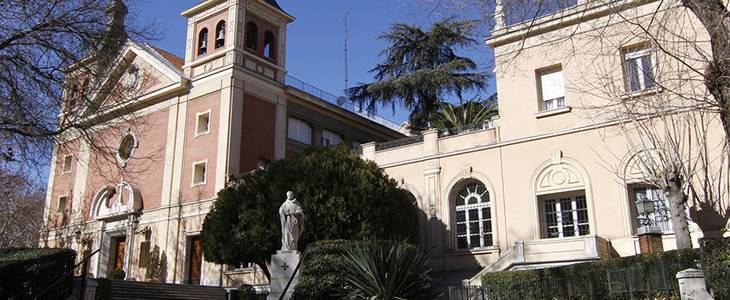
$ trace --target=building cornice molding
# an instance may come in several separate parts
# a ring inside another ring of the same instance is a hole
[[[585,3],[534,19],[497,29],[492,32],[492,36],[485,40],[486,44],[494,48],[524,39],[584,22],[605,16],[617,12],[637,7],[657,1],[658,0],[608,0],[606,1],[588,1]]]

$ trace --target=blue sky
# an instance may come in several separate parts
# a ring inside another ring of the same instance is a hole
[[[287,68],[290,75],[336,95],[341,95],[345,86],[344,75],[344,18],[347,13],[350,31],[349,62],[349,72],[350,86],[360,82],[371,82],[372,76],[369,72],[379,61],[379,52],[387,46],[383,41],[377,40],[378,36],[396,22],[404,22],[427,26],[441,17],[426,15],[420,12],[422,7],[415,7],[408,1],[384,0],[277,0],[281,7],[297,19],[289,25],[287,39]],[[182,57],[184,52],[186,29],[186,19],[179,15],[182,11],[197,4],[200,0],[138,0],[129,8],[136,22],[150,24],[161,33],[160,39],[154,42],[158,46]],[[480,46],[475,49],[461,52],[476,61],[480,66],[480,71],[491,72],[492,55],[490,50],[482,41]],[[407,118],[408,112],[400,107],[394,115],[391,108],[381,110],[378,114],[400,123]],[[494,91],[494,83],[492,79],[488,94]]]

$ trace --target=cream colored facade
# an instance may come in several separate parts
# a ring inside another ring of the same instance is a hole
[[[73,136],[65,137],[63,146],[55,149],[49,178],[42,246],[72,248],[83,257],[98,249],[99,253],[92,256],[89,271],[93,276],[106,277],[112,269],[123,268],[129,281],[161,280],[165,282],[211,285],[232,285],[229,275],[249,283],[266,283],[263,273],[251,266],[224,266],[206,262],[198,240],[205,216],[229,177],[249,172],[273,160],[291,157],[310,145],[339,142],[351,144],[371,140],[386,141],[403,136],[392,125],[375,122],[372,117],[339,107],[330,95],[289,77],[286,70],[286,43],[287,25],[294,20],[272,0],[207,0],[181,14],[189,19],[185,58],[180,58],[152,46],[129,42],[122,51],[106,83],[113,89],[129,89],[138,94],[125,109],[131,110],[130,116],[96,128],[95,132],[118,151],[109,157],[92,150],[88,143]],[[149,278],[148,262],[156,260],[161,271],[159,278]]]
[[[697,20],[676,2],[626,1],[581,1],[575,6],[530,22],[512,25],[500,24],[505,16],[497,16],[498,25],[486,42],[494,49],[496,86],[499,97],[499,115],[492,126],[447,135],[437,130],[425,131],[421,137],[411,137],[398,143],[363,145],[363,157],[374,161],[416,197],[422,210],[421,231],[424,246],[431,256],[436,276],[445,285],[460,284],[463,279],[469,284],[481,284],[477,273],[541,267],[638,254],[637,221],[634,193],[642,189],[642,174],[635,156],[640,150],[627,137],[621,120],[601,108],[613,100],[638,101],[647,97],[673,98],[673,91],[706,94],[701,80],[688,80],[697,77],[689,67],[704,68],[701,60],[687,59],[687,66],[650,46],[654,70],[661,86],[630,92],[625,74],[624,50],[634,45],[654,42],[646,32],[666,32],[649,25],[650,18],[669,29],[694,28],[690,30],[679,30],[687,40],[697,40],[690,46],[677,43],[674,50],[695,58],[708,54],[706,36]],[[557,69],[563,74],[563,104],[546,110],[541,104],[542,94],[554,93],[541,88],[541,76]],[[674,234],[666,229],[663,239],[664,250],[675,249]],[[711,134],[719,144],[722,133],[718,122],[711,122]],[[699,227],[690,224],[695,247],[700,236]],[[464,182],[470,183],[471,190],[462,189]],[[463,238],[465,232],[475,235],[468,240]],[[683,74],[683,82],[673,79]],[[475,188],[481,200],[473,197]]]
[[[67,146],[54,152],[46,206],[46,230],[43,245],[75,248],[80,252],[101,249],[92,259],[90,273],[104,278],[110,270],[120,237],[127,244],[119,260],[130,280],[145,280],[147,253],[158,246],[164,282],[233,285],[230,275],[249,283],[266,283],[263,274],[252,267],[239,270],[204,262],[191,275],[192,255],[205,215],[227,177],[249,171],[267,161],[289,157],[307,146],[299,135],[291,139],[290,118],[308,123],[310,144],[320,144],[325,131],[337,133],[346,143],[373,142],[362,145],[362,157],[374,161],[415,196],[421,209],[422,244],[432,258],[435,276],[444,286],[472,278],[479,272],[548,266],[638,253],[636,215],[631,191],[641,181],[634,157],[636,151],[612,116],[588,109],[609,99],[672,95],[657,88],[637,93],[625,93],[622,48],[643,43],[649,39],[624,19],[645,21],[655,10],[658,1],[625,0],[607,6],[593,0],[540,19],[531,26],[523,24],[498,27],[487,43],[494,48],[500,115],[492,125],[466,132],[427,131],[404,141],[383,143],[401,137],[396,131],[312,95],[311,89],[286,79],[286,28],[293,19],[272,1],[207,0],[182,14],[189,18],[185,60],[178,59],[156,48],[130,43],[122,55],[156,80],[138,100],[137,116],[146,120],[147,128],[130,127],[135,139],[133,156],[121,169],[102,174],[93,166],[94,156],[88,145],[70,138]],[[542,111],[539,76],[558,67],[564,78],[564,106]],[[562,220],[548,229],[547,202],[566,210],[576,222]],[[694,28],[702,28],[687,12],[661,9],[660,14],[675,21],[664,24],[694,24]],[[675,74],[684,70],[669,57],[658,54],[654,56],[660,74]],[[248,21],[257,22],[259,47],[247,47]],[[479,203],[455,205],[466,182],[470,197],[479,194]],[[225,45],[215,48],[220,22],[224,22]],[[480,229],[466,240],[458,225]],[[674,234],[663,235],[665,250],[674,248]],[[701,55],[707,46],[699,43],[700,47],[686,50],[691,55]],[[111,143],[118,143],[127,133],[109,133]],[[266,31],[272,33],[275,43],[264,48]],[[206,50],[201,52],[202,29],[207,29]],[[459,221],[462,212],[468,220],[478,219],[480,224]],[[210,117],[206,127],[198,124],[202,115]],[[697,226],[691,226],[695,241],[700,236]],[[693,89],[693,85],[678,84],[677,89]],[[129,170],[149,170],[143,176]],[[70,166],[64,166],[67,155],[72,157]],[[703,37],[701,31],[683,33]],[[196,175],[204,165],[205,177]],[[129,67],[120,63],[121,71]]]

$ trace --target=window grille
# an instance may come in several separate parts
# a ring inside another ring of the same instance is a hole
[[[584,195],[572,197],[564,197],[552,199],[548,199],[543,202],[544,208],[544,223],[545,237],[550,238],[567,237],[588,235],[590,232],[586,200]]]
[[[456,240],[458,249],[476,249],[488,247],[493,245],[493,233],[491,211],[491,205],[489,193],[484,184],[475,180],[468,180],[461,183],[456,187],[452,197],[455,205],[456,227]]]

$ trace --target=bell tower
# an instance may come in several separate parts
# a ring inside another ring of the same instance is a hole
[[[225,67],[233,65],[244,68],[269,79],[283,83],[286,73],[286,39],[287,25],[295,19],[283,10],[275,0],[206,0],[181,14],[188,18],[185,63],[184,72],[193,79]]]

